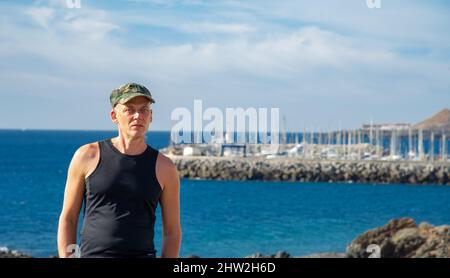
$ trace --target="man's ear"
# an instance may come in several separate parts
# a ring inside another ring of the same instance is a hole
[[[113,108],[110,113],[110,117],[113,123],[118,124],[118,121],[116,112],[114,108]]]

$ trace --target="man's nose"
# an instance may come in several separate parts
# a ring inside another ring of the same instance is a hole
[[[143,113],[141,113],[138,111],[137,111],[133,114],[133,118],[137,119],[140,118],[140,115],[142,119]]]

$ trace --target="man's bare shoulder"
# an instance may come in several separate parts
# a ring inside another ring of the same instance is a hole
[[[174,180],[178,179],[179,178],[176,166],[169,157],[168,157],[160,152],[157,159],[156,168],[156,173],[158,180],[163,188],[164,188],[165,185],[170,184],[168,185],[173,184]]]
[[[160,171],[161,170],[163,172],[169,172],[176,171],[176,167],[175,165],[169,157],[160,152],[157,159],[157,165]]]
[[[90,173],[91,169],[99,157],[99,147],[97,142],[86,144],[77,149],[74,154],[70,164],[69,170],[69,174],[73,177],[78,177],[80,176],[85,177],[87,173]]]
[[[93,159],[97,157],[99,153],[99,147],[98,142],[92,142],[94,143],[89,143],[82,146],[78,148],[73,157],[83,161]]]

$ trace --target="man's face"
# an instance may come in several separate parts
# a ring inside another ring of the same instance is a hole
[[[143,96],[139,96],[132,99],[124,104],[119,103],[115,106],[111,112],[111,119],[116,123],[123,134],[127,134],[128,137],[135,138],[144,137],[152,120],[152,112],[149,100]]]

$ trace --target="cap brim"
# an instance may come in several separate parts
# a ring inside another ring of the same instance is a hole
[[[146,97],[150,102],[151,103],[155,103],[154,99],[151,97],[145,94],[139,93],[134,93],[130,94],[126,97],[119,100],[118,103],[123,104],[127,103],[127,102],[136,97],[141,96]]]

